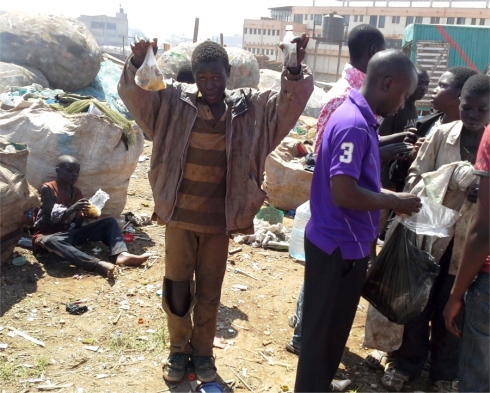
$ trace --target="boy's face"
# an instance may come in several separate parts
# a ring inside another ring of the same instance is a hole
[[[230,74],[230,66],[227,70],[224,65],[219,61],[215,61],[213,62],[196,64],[193,71],[196,84],[203,97],[208,105],[213,105],[218,103],[223,100],[223,95],[226,87],[227,79]]]
[[[455,87],[455,83],[454,76],[451,72],[444,72],[441,76],[436,87],[433,92],[431,102],[435,110],[439,111],[446,112],[446,109],[451,108],[457,107],[459,104],[459,96],[462,89]]]
[[[425,95],[427,93],[430,81],[429,76],[426,72],[417,72],[418,79],[418,83],[417,87],[415,91],[410,98],[414,101],[416,101],[422,99]]]
[[[490,120],[490,97],[485,94],[479,95],[468,93],[462,93],[460,101],[460,117],[466,129],[470,131],[481,131]]]
[[[80,165],[77,163],[72,163],[63,163],[59,165],[56,169],[57,176],[58,180],[66,184],[73,186],[76,182],[78,178],[80,170]]]

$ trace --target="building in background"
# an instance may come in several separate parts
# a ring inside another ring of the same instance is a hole
[[[81,15],[77,19],[86,25],[88,29],[92,32],[99,46],[112,46],[122,48],[129,45],[128,28],[128,20],[127,15],[121,7],[115,17],[103,15],[90,16],[86,15]]]
[[[305,61],[313,71],[316,79],[331,82],[335,81],[338,77],[348,58],[348,50],[345,40],[341,46],[339,56],[339,44],[326,42],[323,32],[325,16],[331,14],[341,15],[344,19],[344,38],[351,29],[360,24],[367,23],[379,28],[385,36],[387,48],[394,48],[401,49],[403,36],[406,26],[416,23],[423,24],[490,26],[489,1],[458,1],[457,6],[450,1],[408,1],[390,0],[382,1],[364,0],[356,1],[344,0],[342,1],[333,1],[331,6],[291,6],[270,8],[271,17],[258,20],[245,19],[243,26],[244,30],[242,47],[257,55],[266,55],[272,60],[282,61],[282,56],[277,47],[285,33],[285,26],[292,23],[295,34],[305,32],[311,37]],[[489,43],[482,43],[483,47],[488,48]]]

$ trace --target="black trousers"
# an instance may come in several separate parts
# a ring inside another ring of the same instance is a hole
[[[343,260],[339,247],[330,256],[317,247],[305,237],[305,252],[306,256],[302,332],[302,340],[296,377],[295,392],[325,392],[330,391],[330,385],[338,369],[357,309],[366,275],[367,266],[369,257],[356,260]]]
[[[444,318],[442,314],[449,297],[456,276],[448,274],[453,246],[452,241],[440,261],[441,270],[433,285],[426,307],[418,317],[404,326],[404,331],[402,343],[399,349],[393,352],[394,367],[413,378],[418,377],[422,371],[430,351],[430,366],[429,379],[434,382],[439,380],[450,381],[457,379],[458,372],[459,350],[460,338],[453,335],[446,329]]]
[[[99,259],[86,254],[74,247],[92,241],[102,241],[110,250],[111,256],[115,256],[123,252],[128,251],[126,245],[122,239],[122,235],[116,220],[112,217],[99,220],[80,227],[71,229],[67,232],[60,232],[50,235],[43,236],[39,241],[42,245],[60,254],[68,261],[72,264],[87,270],[93,270],[99,261]]]

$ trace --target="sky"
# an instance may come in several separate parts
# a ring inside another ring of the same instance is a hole
[[[115,16],[120,4],[128,16],[130,27],[141,29],[150,38],[168,37],[172,33],[192,37],[196,17],[200,18],[199,27],[199,39],[211,38],[212,36],[241,34],[242,32],[244,19],[258,19],[262,16],[271,16],[268,8],[296,4],[312,5],[314,0],[247,0],[243,1],[231,0],[197,0],[163,1],[159,2],[151,1],[134,1],[129,2],[109,0],[57,1],[43,0],[15,0],[13,1],[0,1],[0,11],[21,11],[34,14],[61,15],[76,17],[82,15],[102,15]],[[316,5],[324,5],[329,0],[316,0]]]

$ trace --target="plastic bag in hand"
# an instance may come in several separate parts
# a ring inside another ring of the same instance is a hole
[[[105,206],[105,203],[110,197],[107,193],[99,189],[89,200],[90,203],[88,211],[88,218],[96,218],[100,216],[102,208]]]
[[[366,282],[363,288],[362,296],[372,304],[377,310],[391,321],[400,325],[408,323],[417,317],[426,306],[434,281],[438,275],[440,268],[432,256],[428,253],[419,249],[416,244],[416,234],[403,225],[397,225],[392,235],[385,243],[381,251],[374,261],[368,272]]]
[[[153,47],[149,46],[145,59],[143,63],[140,67],[136,73],[135,79],[135,83],[143,89],[149,91],[157,91],[162,90],[166,88],[165,82],[163,80],[163,74],[159,69],[157,65],[156,58],[153,51]]]
[[[459,213],[452,209],[446,207],[426,197],[421,197],[422,207],[419,212],[408,217],[406,216],[397,216],[393,222],[400,222],[405,226],[413,231],[418,235],[424,235],[440,237],[446,237],[450,235],[449,230],[454,227],[455,224],[459,217]]]

